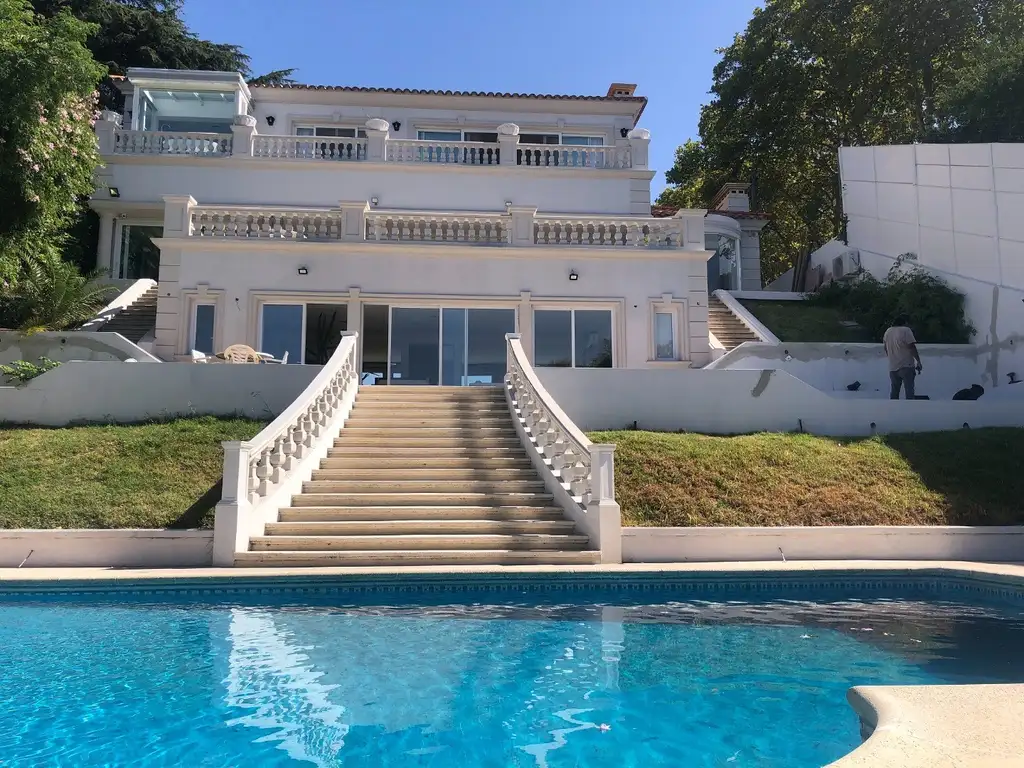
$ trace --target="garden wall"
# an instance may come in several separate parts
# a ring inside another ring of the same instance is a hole
[[[41,530],[22,529],[0,531],[0,568],[61,567],[112,567],[175,568],[210,566],[212,561],[213,530],[152,530],[134,529],[112,530]]]
[[[780,370],[634,369],[581,369],[539,368],[536,374],[571,419],[584,430],[630,429],[635,422],[639,429],[662,431],[689,431],[713,434],[733,434],[766,431],[799,431],[832,436],[864,436],[876,433],[890,433],[951,430],[963,427],[1024,426],[1024,398],[992,399],[973,402],[860,399],[832,396]]]
[[[151,364],[71,361],[18,387],[0,386],[0,422],[54,426],[83,422],[114,422],[125,423],[192,415],[242,415],[254,418],[275,417],[294,400],[319,372],[320,366],[247,365],[166,363]]]
[[[0,331],[0,365],[21,360],[36,363],[41,356],[60,362],[76,360],[89,361],[123,361],[130,358],[140,362],[160,362],[157,358],[117,333],[72,331],[64,332],[44,332],[27,335],[13,331]]]

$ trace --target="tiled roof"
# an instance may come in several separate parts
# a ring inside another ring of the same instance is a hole
[[[425,95],[504,98],[523,98],[549,100],[574,100],[622,102],[647,104],[647,98],[642,96],[612,97],[605,95],[576,95],[554,94],[522,93],[412,89],[351,86],[333,86],[301,84],[292,84],[257,86],[261,88],[273,88],[371,93],[380,93],[410,95]]]
[[[771,218],[769,214],[763,212],[749,211],[735,211],[719,210],[708,210],[707,214],[711,214],[720,215],[736,219],[767,219]],[[651,205],[651,216],[658,218],[665,218],[673,216],[679,209],[677,206],[656,205]]]

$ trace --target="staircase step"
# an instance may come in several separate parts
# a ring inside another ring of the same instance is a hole
[[[406,482],[417,481],[467,481],[491,483],[509,481],[537,481],[537,475],[532,466],[503,468],[485,466],[473,468],[440,468],[436,467],[367,469],[341,468],[329,468],[313,470],[311,481],[375,481],[386,484],[392,481]]]
[[[355,493],[305,492],[292,496],[292,507],[352,507],[357,506],[380,507],[454,507],[477,506],[502,507],[508,506],[521,507],[533,506],[546,508],[552,506],[553,495],[545,493],[530,493],[499,491],[475,491],[471,492],[397,492]]]
[[[397,460],[433,458],[486,460],[511,458],[524,459],[526,454],[520,441],[505,441],[501,444],[482,445],[471,442],[447,443],[438,444],[435,440],[428,440],[425,445],[391,444],[384,444],[380,441],[371,441],[365,445],[359,445],[338,439],[329,451],[327,459],[356,457],[370,459],[382,459],[393,458]]]
[[[345,429],[425,429],[464,430],[468,428],[477,429],[511,429],[510,414],[506,411],[503,415],[491,417],[468,413],[460,414],[456,416],[448,415],[431,416],[427,415],[408,416],[394,415],[385,416],[379,415],[369,415],[356,409],[345,423]]]
[[[334,441],[335,450],[346,448],[367,448],[378,447],[390,449],[415,448],[436,449],[440,451],[451,448],[459,448],[471,451],[490,448],[522,451],[522,444],[518,437],[476,437],[453,434],[447,436],[421,437],[406,437],[390,435],[362,435],[344,434],[348,431],[343,429],[342,436]]]
[[[533,466],[525,455],[503,455],[499,454],[484,458],[468,455],[433,456],[427,455],[416,455],[400,457],[394,457],[389,454],[373,456],[349,455],[335,455],[333,449],[326,458],[321,461],[320,468],[324,470],[344,470],[355,471],[368,469],[386,471],[423,470],[451,470],[496,469],[500,470],[515,469],[530,470]]]
[[[301,536],[305,537],[336,536],[439,535],[443,534],[466,536],[484,534],[515,535],[526,534],[554,534],[571,535],[574,531],[574,522],[567,520],[506,520],[484,519],[477,520],[443,519],[412,519],[395,518],[384,520],[302,521],[287,521],[266,523],[265,536]]]
[[[397,535],[355,535],[343,536],[321,535],[301,536],[287,535],[253,536],[250,541],[250,551],[271,550],[300,551],[374,551],[378,550],[395,551],[422,550],[434,551],[447,549],[462,550],[547,550],[566,551],[585,548],[589,542],[588,536],[572,534],[439,534]]]
[[[445,507],[429,506],[294,506],[281,509],[279,513],[280,522],[352,522],[363,523],[372,521],[413,520],[428,520],[434,523],[442,520],[463,521],[565,521],[564,513],[560,508],[549,506],[449,506]]]
[[[378,480],[313,480],[302,483],[302,493],[389,493],[393,494],[410,493],[453,493],[494,492],[517,493],[543,492],[545,486],[541,479],[456,480],[440,480],[422,479],[402,480],[389,478]]]
[[[573,551],[447,550],[393,551],[379,550],[375,551],[267,551],[235,553],[235,565],[252,567],[269,566],[348,566],[352,567],[379,566],[399,567],[410,566],[479,565],[592,565],[600,562],[600,552],[583,550]]]

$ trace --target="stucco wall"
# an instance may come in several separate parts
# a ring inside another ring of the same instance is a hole
[[[653,317],[650,302],[668,294],[680,304],[678,338],[689,340],[685,357],[699,364],[708,362],[706,268],[707,254],[702,251],[625,249],[614,254],[554,249],[425,245],[412,247],[393,244],[323,247],[299,244],[284,245],[238,243],[190,244],[187,250],[168,238],[161,246],[161,292],[173,295],[205,285],[209,291],[224,291],[217,320],[219,337],[224,345],[242,341],[257,346],[260,300],[346,303],[356,288],[360,302],[392,304],[441,301],[454,306],[488,300],[520,310],[520,330],[526,339],[532,339],[532,312],[522,309],[557,306],[610,307],[613,312],[614,355],[619,366],[644,367],[652,357],[651,340]],[[157,324],[158,354],[166,358],[186,351],[182,345],[187,304],[161,299]],[[306,266],[308,274],[298,275],[297,267]],[[355,312],[349,311],[350,330]],[[579,279],[569,280],[572,269]]]
[[[1024,144],[985,144],[981,145],[928,145],[842,148],[840,152],[844,211],[849,218],[849,246],[860,251],[860,266],[878,276],[884,276],[896,256],[906,252],[917,253],[919,263],[933,271],[967,296],[967,309],[978,333],[975,341],[1006,350],[1024,340]],[[831,259],[820,255],[813,260],[831,271]]]
[[[0,568],[63,567],[93,567],[178,568],[210,566],[212,562],[213,530],[145,530],[141,529],[109,530],[20,530],[0,530]]]
[[[837,436],[863,436],[878,433],[949,430],[963,427],[1024,426],[1024,398],[968,402],[940,401],[896,401],[834,397],[780,370],[586,370],[541,368],[536,370],[541,380],[569,417],[584,430],[626,429],[636,423],[639,429],[663,431],[690,431],[717,434],[733,434],[763,431],[798,431]]]
[[[318,366],[150,364],[72,361],[48,372],[19,387],[0,387],[0,422],[61,426],[76,422],[134,422],[175,416],[240,414],[256,418],[272,418],[290,404],[320,370]]]
[[[739,346],[711,365],[716,369],[762,370],[767,368],[785,371],[821,390],[845,397],[885,398],[889,392],[888,366],[883,346],[879,344],[783,343],[779,345],[749,343]],[[1024,355],[1017,354],[1018,344],[1006,350],[983,345],[918,345],[924,368],[916,383],[917,394],[948,401],[956,391],[978,383],[986,388],[983,399],[1024,398]],[[1023,381],[1010,386],[1008,375],[1012,371]],[[861,382],[855,393],[846,388],[855,382]]]
[[[117,333],[68,331],[70,332],[48,332],[26,335],[15,332],[0,332],[0,364],[18,360],[36,362],[40,356],[60,362],[75,360],[92,361],[121,361],[132,358],[140,362],[151,362],[157,359]]]

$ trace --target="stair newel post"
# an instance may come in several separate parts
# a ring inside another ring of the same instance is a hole
[[[215,528],[212,559],[214,567],[233,566],[236,548],[247,546],[249,534],[248,518],[251,508],[251,495],[253,483],[253,468],[250,443],[237,441],[224,441],[222,445],[224,452],[222,496],[215,509]]]

